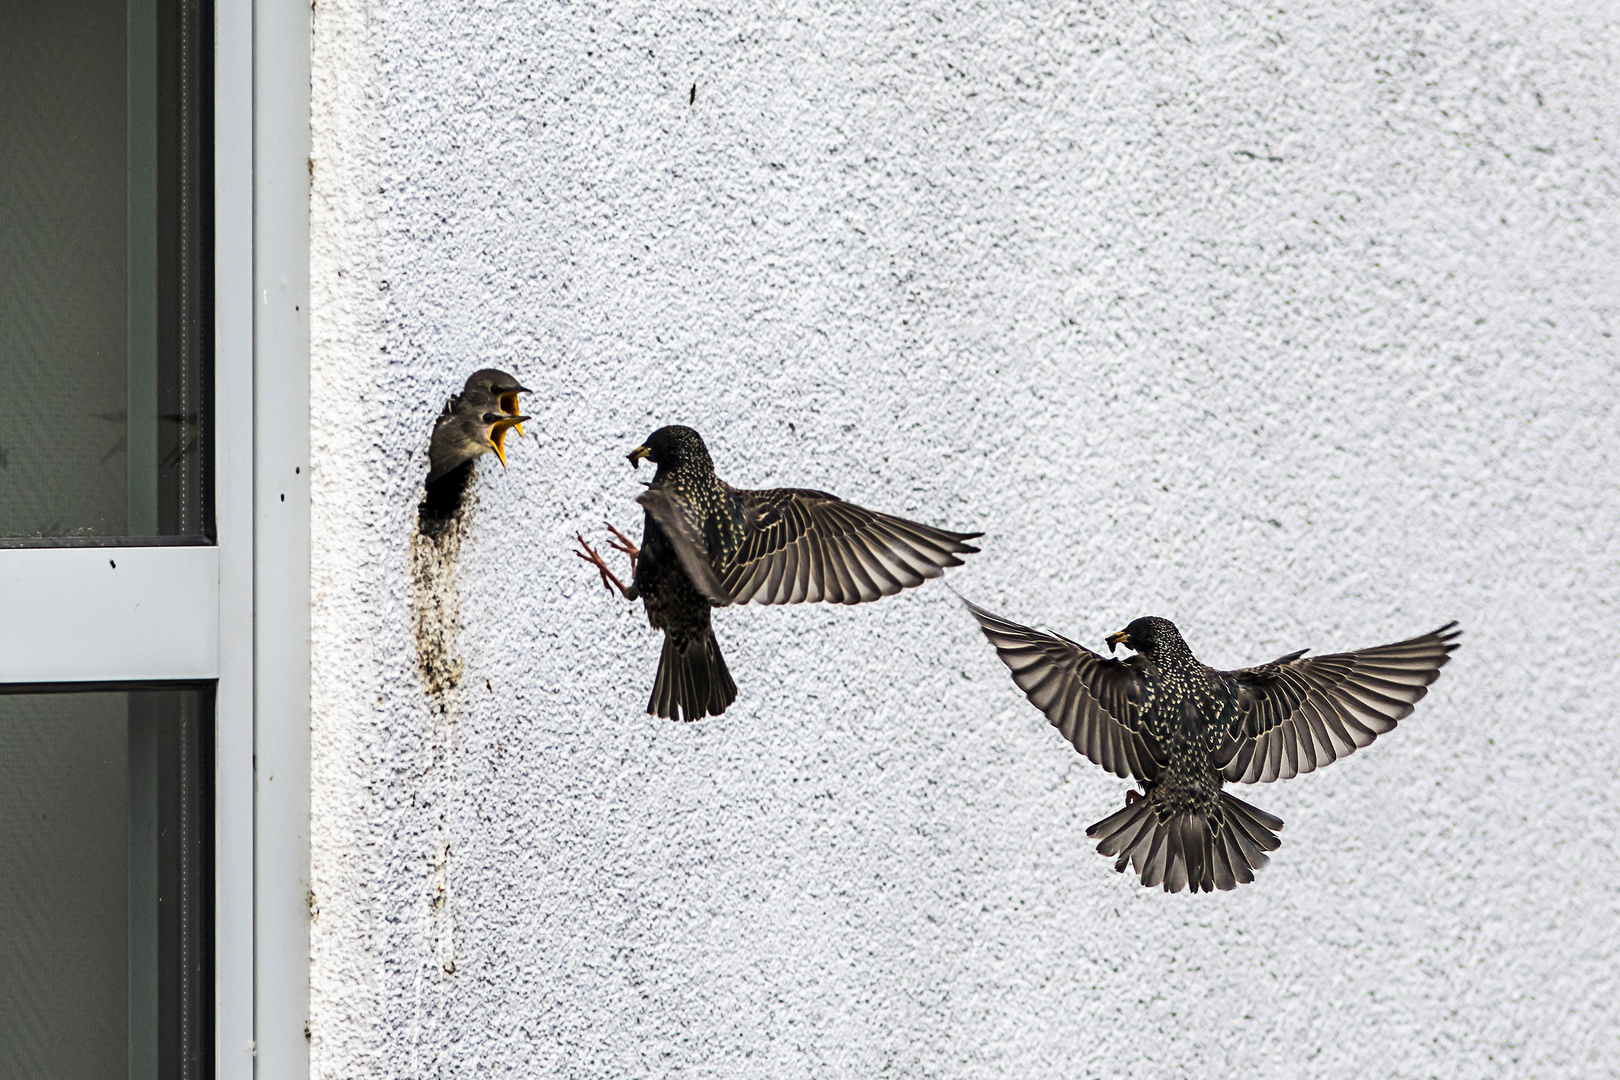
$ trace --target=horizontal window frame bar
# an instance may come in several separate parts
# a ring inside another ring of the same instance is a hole
[[[217,546],[216,541],[203,536],[81,536],[77,537],[0,537],[0,550],[24,550],[70,548],[108,548],[112,549],[138,547],[206,547]]]
[[[0,683],[0,696],[19,695],[129,692],[184,690],[212,690],[216,680],[200,679],[183,679],[137,680],[128,679],[96,682],[81,681],[73,682]]]
[[[82,683],[207,681],[219,678],[220,604],[220,555],[215,547],[182,546],[133,548],[37,548],[9,550],[0,559],[0,596],[5,596],[6,616],[0,623],[0,683],[19,685]],[[65,609],[83,613],[78,618],[64,616]]]

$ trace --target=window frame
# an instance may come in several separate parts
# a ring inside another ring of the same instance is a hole
[[[253,285],[245,299],[252,324],[252,446],[244,448],[253,466],[252,575],[252,697],[254,781],[253,1029],[260,1075],[301,1080],[309,1075],[310,779],[310,373],[309,326],[310,59],[313,3],[221,0],[221,69],[225,64],[225,8],[249,24],[251,63],[240,66],[255,79],[248,111],[253,135],[250,208]]]
[[[214,6],[213,257],[215,545],[196,546],[111,540],[107,545],[0,548],[0,592],[7,615],[0,623],[0,683],[35,689],[208,680],[215,682],[214,891],[215,1076],[222,1080],[308,1077],[309,893],[309,453],[308,216],[310,4],[217,0]]]

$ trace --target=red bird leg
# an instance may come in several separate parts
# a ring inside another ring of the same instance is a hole
[[[1146,795],[1134,789],[1129,789],[1126,794],[1125,803],[1126,807],[1133,805],[1137,801],[1145,799]]]
[[[584,541],[582,535],[576,533],[576,539],[582,550],[576,550],[573,554],[589,563],[599,572],[603,585],[611,591],[614,587],[627,599],[632,599],[628,590],[618,578],[610,570],[600,554]]]
[[[639,547],[624,534],[609,522],[603,523],[616,538],[610,542],[610,546],[628,556],[631,563],[631,576],[634,577],[640,553]]]

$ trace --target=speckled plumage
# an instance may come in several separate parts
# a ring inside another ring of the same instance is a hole
[[[1221,790],[1226,782],[1258,782],[1294,776],[1338,759],[1395,727],[1422,698],[1455,647],[1454,622],[1422,636],[1387,646],[1302,659],[1302,651],[1254,668],[1220,672],[1197,661],[1171,621],[1155,617],[1139,618],[1107,641],[1131,647],[1137,655],[1121,660],[1105,658],[1064,638],[1016,624],[969,604],[981,628],[1028,697],[1080,752],[1116,774],[1140,780],[1144,793],[1127,798],[1126,807],[1087,829],[1103,855],[1117,856],[1116,870],[1133,865],[1144,885],[1172,892],[1226,890],[1248,882],[1277,847],[1281,820]]]
[[[670,425],[655,432],[630,455],[633,464],[644,456],[659,466],[655,478],[638,500],[645,509],[643,541],[627,598],[643,598],[650,623],[666,632],[665,645],[648,710],[654,715],[692,719],[722,712],[737,695],[710,626],[710,608],[739,603],[786,604],[804,602],[863,603],[913,587],[962,562],[957,556],[979,550],[965,543],[979,533],[954,533],[855,506],[824,492],[801,489],[746,490],[734,488],[719,478],[701,436],[691,428]]]
[[[641,551],[627,596],[642,598],[650,625],[664,631],[665,639],[648,710],[652,715],[689,720],[720,714],[736,699],[736,688],[720,652],[711,624],[711,598],[696,586],[684,568],[674,540],[663,530],[650,507],[645,514]],[[646,496],[670,499],[720,535],[729,538],[735,536],[734,514],[702,440],[685,428],[666,428],[654,433],[644,445],[659,468]]]

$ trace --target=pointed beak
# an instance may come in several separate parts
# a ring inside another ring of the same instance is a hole
[[[1120,644],[1130,647],[1130,642],[1129,635],[1123,630],[1108,636],[1105,640],[1110,648],[1111,655]]]
[[[649,456],[651,452],[649,447],[643,445],[635,448],[626,456],[633,467],[639,469],[639,461]]]
[[[518,394],[530,392],[527,388],[519,387],[517,389],[506,392],[500,395],[499,400],[500,407],[503,412],[516,415],[520,410]],[[523,431],[521,423],[515,423],[514,426],[519,436],[523,437]]]
[[[507,430],[517,426],[521,434],[520,422],[531,418],[527,416],[519,415],[500,420],[492,425],[490,435],[491,443],[504,468],[507,464],[504,449],[504,439]]]

